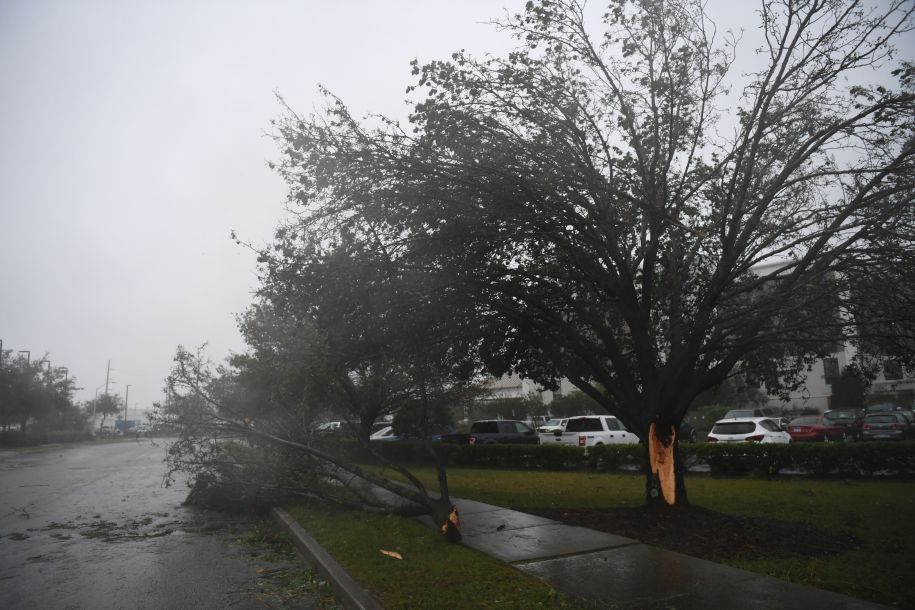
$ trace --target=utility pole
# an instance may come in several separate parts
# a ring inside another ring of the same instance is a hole
[[[128,427],[127,421],[128,407],[129,389],[132,385],[127,383],[125,393],[125,405],[124,424],[124,428],[123,433],[126,435]]]
[[[108,362],[106,374],[105,390],[105,394],[107,397],[108,393],[108,388],[110,373],[110,360],[109,358]]]

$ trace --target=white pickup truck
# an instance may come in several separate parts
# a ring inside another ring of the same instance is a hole
[[[540,434],[540,441],[541,445],[554,444],[577,445],[581,447],[587,447],[610,444],[638,444],[639,438],[633,433],[628,431],[622,423],[616,417],[607,415],[593,415],[591,416],[581,416],[569,418],[564,431]]]

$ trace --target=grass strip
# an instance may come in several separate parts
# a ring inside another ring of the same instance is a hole
[[[357,580],[387,609],[444,608],[515,608],[520,609],[589,607],[571,600],[540,580],[530,577],[499,561],[461,545],[451,544],[425,526],[411,519],[347,510],[340,510],[309,504],[286,506],[289,513]],[[386,555],[382,551],[400,554],[401,559]]]

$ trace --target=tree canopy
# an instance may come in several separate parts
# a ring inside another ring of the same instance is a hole
[[[861,335],[861,312],[875,312],[882,295],[845,289],[848,282],[876,272],[908,273],[913,264],[912,211],[915,141],[915,66],[894,59],[892,41],[912,31],[913,4],[894,0],[871,9],[862,2],[830,0],[774,1],[760,4],[761,47],[755,52],[763,66],[739,83],[731,72],[738,40],[718,33],[700,1],[612,1],[599,23],[589,23],[584,4],[575,0],[538,0],[499,24],[521,45],[507,56],[478,59],[459,51],[449,60],[414,65],[416,103],[407,128],[383,118],[371,124],[353,118],[343,102],[332,97],[325,113],[305,118],[290,110],[274,124],[284,157],[275,165],[289,184],[294,217],[280,233],[272,260],[297,264],[299,253],[322,257],[371,252],[384,264],[385,277],[421,277],[429,288],[421,293],[470,323],[478,338],[476,346],[492,374],[513,370],[549,385],[562,375],[644,438],[654,429],[664,448],[695,397],[740,371],[776,386],[837,341]],[[866,83],[872,69],[890,70],[895,82]],[[912,311],[881,309],[894,323]],[[397,311],[382,300],[366,300],[385,312]]]

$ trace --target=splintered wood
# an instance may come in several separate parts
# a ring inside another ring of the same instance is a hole
[[[649,430],[649,460],[652,471],[659,479],[662,494],[665,501],[668,505],[674,505],[676,500],[676,491],[673,450],[676,430],[672,429],[669,442],[665,444],[658,438],[655,424],[651,423]]]

